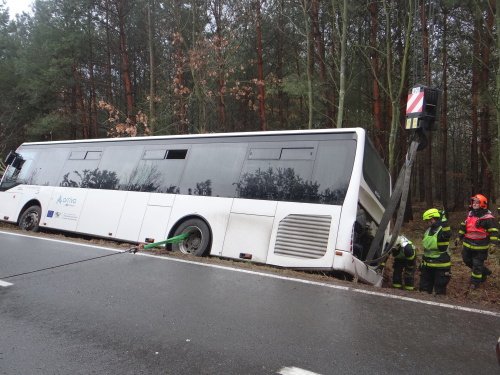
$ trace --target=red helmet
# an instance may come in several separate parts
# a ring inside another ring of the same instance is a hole
[[[480,194],[477,194],[471,197],[471,207],[474,200],[478,200],[481,208],[486,209],[488,205],[488,201],[486,197],[485,196]]]

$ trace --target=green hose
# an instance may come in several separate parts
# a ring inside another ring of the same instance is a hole
[[[167,239],[163,241],[152,243],[145,245],[144,244],[144,249],[149,249],[162,245],[169,243],[171,244],[174,243],[178,243],[184,241],[189,235],[189,233],[184,233]]]

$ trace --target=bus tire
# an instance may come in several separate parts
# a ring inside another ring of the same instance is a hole
[[[41,208],[36,205],[27,208],[21,215],[19,219],[19,223],[18,224],[21,229],[27,231],[38,232],[39,228],[39,224],[41,215]]]
[[[207,255],[210,249],[211,239],[210,231],[208,226],[202,219],[190,219],[181,223],[176,229],[173,236],[177,236],[183,234],[188,234],[188,237],[181,242],[172,244],[172,251],[178,251],[184,254],[188,254],[201,257]]]

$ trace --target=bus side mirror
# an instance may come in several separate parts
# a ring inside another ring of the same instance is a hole
[[[17,169],[21,169],[23,164],[24,164],[24,160],[21,155],[13,151],[10,151],[5,160],[5,164],[7,165],[11,165],[13,168]]]
[[[25,161],[19,154],[18,157],[15,158],[11,165],[16,169],[20,170],[22,167]]]
[[[17,153],[13,151],[10,151],[5,160],[5,164],[8,165],[13,164],[11,163],[15,160]]]

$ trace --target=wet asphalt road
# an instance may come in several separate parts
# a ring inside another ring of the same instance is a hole
[[[286,367],[295,367],[320,374],[500,374],[493,347],[500,335],[500,317],[363,294],[311,284],[131,254],[120,254],[93,261],[8,279],[13,285],[0,288],[0,374],[276,374]],[[0,277],[110,253],[102,249],[0,233]]]

